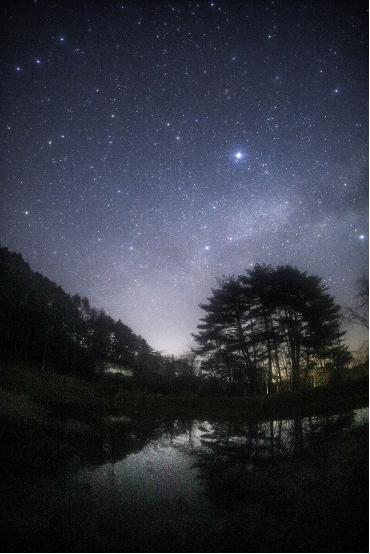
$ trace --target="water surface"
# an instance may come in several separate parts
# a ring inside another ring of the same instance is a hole
[[[367,434],[368,408],[336,416],[264,421],[231,421],[227,422],[167,420],[149,421],[120,418],[104,421],[104,440],[99,451],[84,459],[75,454],[46,475],[38,473],[18,476],[10,471],[1,489],[2,517],[10,550],[40,551],[153,552],[245,551],[256,552],[354,552],[367,550]]]

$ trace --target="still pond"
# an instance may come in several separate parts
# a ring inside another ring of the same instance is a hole
[[[1,486],[1,510],[3,542],[9,551],[69,552],[368,552],[367,534],[368,510],[368,408],[339,415],[290,420],[254,421],[232,421],[132,420],[123,417],[104,421],[102,452],[86,457],[74,453],[58,464],[53,457],[48,468],[47,456],[39,465],[33,459],[31,471],[14,459],[14,466],[5,473]],[[22,454],[27,458],[33,445],[26,445]]]

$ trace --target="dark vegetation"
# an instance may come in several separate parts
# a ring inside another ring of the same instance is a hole
[[[194,415],[198,414],[228,417],[235,415],[259,417],[277,413],[290,415],[298,411],[322,411],[329,404],[338,407],[367,397],[367,365],[349,368],[350,355],[342,340],[343,333],[340,329],[340,310],[319,278],[302,273],[289,266],[274,269],[259,265],[244,275],[222,279],[207,304],[202,305],[206,315],[199,326],[200,331],[196,338],[198,348],[182,358],[165,357],[151,348],[145,340],[120,321],[115,321],[103,311],[91,307],[88,299],[70,295],[50,280],[32,271],[19,254],[10,253],[6,248],[0,248],[0,387],[3,418],[9,421],[47,425],[71,435],[85,434],[75,421],[93,423],[107,413],[146,414],[151,417],[156,413]],[[106,368],[113,365],[127,372],[107,373]],[[362,380],[349,384],[356,377]]]
[[[142,337],[137,335],[126,325],[119,320],[115,321],[101,309],[91,307],[88,299],[66,293],[62,288],[40,274],[32,271],[19,254],[11,253],[5,248],[0,248],[0,361],[4,363],[23,363],[30,364],[39,370],[73,376],[90,381],[95,380],[97,376],[103,374],[106,367],[112,364],[133,373],[133,380],[137,389],[150,390],[154,392],[175,393],[191,389],[194,385],[193,356],[176,360],[171,357],[165,357],[152,349]],[[122,384],[124,380],[120,374],[110,378],[112,385],[116,382]]]
[[[25,361],[45,370],[67,374],[91,380],[104,361],[111,360],[119,361],[126,366],[132,367],[137,359],[141,360],[151,356],[151,349],[143,338],[134,334],[132,330],[120,321],[116,322],[102,311],[91,307],[88,299],[69,295],[62,288],[40,274],[32,271],[19,254],[10,253],[5,247],[0,249],[0,288],[1,299],[0,310],[0,358],[5,361]]]
[[[298,391],[314,386],[342,380],[346,368],[351,360],[351,354],[341,340],[345,332],[341,330],[340,309],[319,277],[308,275],[290,266],[280,266],[274,270],[270,267],[258,265],[244,274],[219,280],[219,289],[214,289],[208,303],[201,306],[206,313],[199,328],[200,332],[194,337],[199,346],[197,351],[203,358],[202,367],[208,374],[223,381],[229,394],[248,395],[259,395],[279,391]]]
[[[198,346],[195,350],[179,358],[164,356],[152,349],[145,340],[120,321],[115,321],[101,309],[91,307],[88,299],[66,293],[62,288],[40,274],[33,272],[19,254],[11,253],[5,248],[0,248],[0,363],[5,364],[28,364],[40,371],[67,375],[95,383],[105,378],[106,389],[111,391],[132,388],[137,392],[171,395],[226,396],[252,396],[303,390],[317,386],[340,382],[349,375],[350,354],[341,340],[344,334],[340,326],[340,309],[318,277],[308,275],[289,266],[279,267],[275,270],[266,266],[258,266],[242,275],[219,280],[219,288],[212,291],[209,303],[201,306],[206,312],[195,338]],[[107,376],[106,368],[113,366],[126,372],[126,379],[121,371]]]
[[[355,298],[355,304],[351,307],[346,307],[345,311],[345,315],[348,321],[365,327],[369,330],[369,280],[368,275],[363,274],[357,281],[357,285],[358,291]]]

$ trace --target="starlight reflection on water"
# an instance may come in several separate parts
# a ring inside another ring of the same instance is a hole
[[[355,552],[356,541],[365,541],[364,526],[367,498],[366,467],[368,407],[342,415],[265,421],[131,421],[127,418],[116,418],[106,425],[104,456],[100,461],[74,459],[68,469],[57,476],[25,483],[16,500],[9,494],[6,500],[10,525],[21,518],[27,523],[23,526],[24,540],[36,551],[120,551],[133,552],[256,551],[342,551],[343,545]]]
[[[161,436],[153,439],[142,449],[115,463],[106,463],[94,469],[80,469],[76,478],[79,490],[88,490],[104,508],[110,519],[126,523],[131,520],[128,534],[139,532],[141,543],[155,548],[166,540],[186,549],[191,544],[211,544],[217,535],[221,541],[230,525],[229,516],[224,517],[224,512],[237,509],[241,502],[244,512],[242,525],[250,525],[253,534],[261,531],[255,520],[263,516],[276,505],[277,509],[290,511],[303,491],[312,497],[307,504],[319,503],[322,511],[326,511],[329,496],[335,495],[335,491],[326,492],[327,499],[320,505],[328,479],[339,479],[334,465],[328,470],[329,456],[338,457],[338,434],[348,431],[352,426],[361,425],[368,420],[368,408],[344,416],[316,417],[291,420],[277,420],[265,422],[226,422],[197,421],[186,423],[175,420]],[[94,536],[97,520],[101,521],[100,509],[89,516],[93,526],[90,532]],[[299,509],[305,509],[298,500]],[[243,540],[249,542],[245,534]],[[245,513],[246,502],[249,507]]]

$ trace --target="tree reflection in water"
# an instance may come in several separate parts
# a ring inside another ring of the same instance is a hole
[[[220,550],[224,544],[227,550],[272,551],[362,551],[367,542],[367,458],[360,435],[366,437],[367,430],[360,427],[353,429],[354,412],[346,415],[327,418],[312,418],[263,422],[237,422],[204,424],[195,431],[193,425],[191,433],[199,437],[199,446],[191,451],[195,458],[194,467],[199,468],[199,476],[219,518],[220,526],[217,536]]]
[[[368,427],[352,412],[342,416],[258,422],[250,421],[209,422],[165,419],[104,421],[100,430],[101,448],[93,451],[88,459],[76,459],[55,477],[23,479],[20,490],[15,471],[3,480],[1,495],[6,534],[17,551],[164,552],[318,552],[367,551],[368,455]]]

